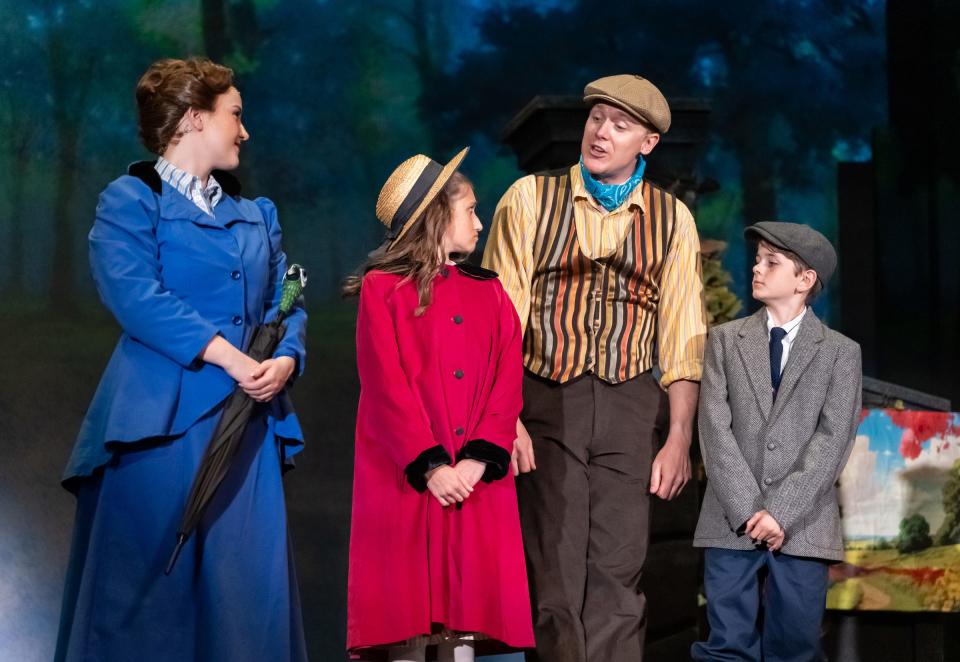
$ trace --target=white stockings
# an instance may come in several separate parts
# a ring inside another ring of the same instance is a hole
[[[445,641],[438,644],[438,662],[474,662],[474,642],[459,639]]]
[[[474,642],[460,639],[442,641],[437,647],[437,656],[438,662],[474,662]],[[426,646],[412,646],[391,648],[389,654],[389,662],[425,662]]]

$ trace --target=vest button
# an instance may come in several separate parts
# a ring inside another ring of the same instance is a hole
[[[241,276],[240,272],[236,270],[233,270],[230,275],[233,280],[239,280]]]
[[[243,321],[243,318],[239,315],[235,315],[232,320],[232,321],[234,325],[238,326],[242,325]]]
[[[457,379],[462,379],[464,375],[464,371],[457,369],[454,373],[454,377]]]
[[[776,444],[771,442],[772,443],[768,443],[767,448],[772,451],[776,449]]]
[[[454,315],[452,319],[454,323],[460,325],[463,321],[463,320],[462,316],[458,315]]]
[[[772,484],[773,483],[773,479],[768,477],[763,480],[764,484],[768,486]]]
[[[457,427],[454,432],[458,436],[462,436],[464,433],[464,429],[461,427]]]

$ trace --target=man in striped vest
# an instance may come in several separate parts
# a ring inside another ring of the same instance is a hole
[[[533,596],[538,659],[544,662],[635,662],[642,657],[647,605],[639,583],[649,541],[649,498],[652,493],[663,499],[675,498],[690,478],[689,450],[701,374],[706,328],[697,231],[691,213],[674,195],[644,179],[645,157],[671,125],[668,102],[652,83],[636,75],[605,76],[587,85],[584,98],[591,106],[582,137],[580,162],[568,168],[524,177],[513,184],[497,205],[483,264],[498,273],[524,324],[524,403],[514,452],[522,525]],[[655,445],[664,424],[661,386],[669,400],[669,427],[665,444],[657,453]],[[653,370],[657,362],[661,371],[658,385]]]

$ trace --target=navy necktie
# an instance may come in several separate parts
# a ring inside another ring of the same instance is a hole
[[[782,328],[776,327],[770,330],[770,339],[769,343],[771,382],[775,397],[781,381],[781,365],[783,353],[783,340],[788,333]]]

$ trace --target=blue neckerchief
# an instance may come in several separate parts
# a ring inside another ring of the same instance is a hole
[[[586,190],[609,212],[620,207],[636,186],[641,182],[646,163],[642,156],[638,156],[637,166],[632,176],[625,182],[621,184],[604,184],[594,179],[585,166],[581,155],[580,166],[582,176]]]

